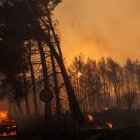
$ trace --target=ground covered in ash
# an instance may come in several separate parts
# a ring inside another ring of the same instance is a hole
[[[93,122],[89,122],[87,118],[88,112],[85,116],[86,122],[85,126],[80,126],[78,127],[75,123],[75,127],[73,127],[72,123],[67,115],[66,117],[65,115],[65,124],[64,126],[64,122],[60,124],[55,119],[53,120],[48,132],[47,136],[47,140],[99,140],[139,140],[140,138],[140,110],[133,110],[130,112],[122,110],[111,109],[102,112],[98,112],[90,113],[94,118]],[[16,118],[16,119],[18,130],[18,136],[13,139],[20,140],[45,140],[44,135],[44,117],[43,115],[41,116],[20,117]],[[110,129],[106,126],[106,122],[111,122],[114,128]]]

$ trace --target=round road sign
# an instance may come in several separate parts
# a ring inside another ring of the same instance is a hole
[[[41,91],[40,94],[40,99],[44,102],[50,102],[52,100],[53,96],[53,94],[51,90],[49,89],[45,89]]]

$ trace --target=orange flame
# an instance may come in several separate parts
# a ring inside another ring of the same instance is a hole
[[[0,112],[0,121],[4,121],[2,120],[7,121],[9,119],[8,116],[8,112],[7,111],[4,111]]]
[[[110,122],[106,122],[107,125],[109,129],[112,129],[113,128],[113,124]]]
[[[7,136],[16,136],[17,134],[15,122],[8,117],[8,112],[6,111],[0,111],[0,130],[1,128],[0,136],[6,137]]]
[[[87,117],[90,122],[93,122],[94,121],[94,117],[93,116],[89,114]]]

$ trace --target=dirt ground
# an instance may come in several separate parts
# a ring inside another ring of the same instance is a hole
[[[94,118],[95,119],[91,122],[88,121],[87,118],[88,113],[85,114],[86,123],[85,126],[81,126],[77,127],[76,123],[74,128],[71,122],[66,115],[65,121],[66,119],[65,126],[64,127],[63,122],[60,126],[57,121],[54,121],[49,129],[49,133],[47,135],[47,140],[99,140],[139,140],[140,138],[140,110],[133,110],[130,112],[122,110],[119,110],[112,109],[101,112],[96,112],[90,113]],[[16,138],[6,139],[0,138],[0,140],[44,140],[44,116],[32,116],[28,117],[22,117],[16,118],[17,125],[18,129],[18,135]],[[113,126],[112,130],[107,128],[106,122],[111,122]]]

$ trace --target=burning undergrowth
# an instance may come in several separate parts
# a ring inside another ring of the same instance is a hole
[[[5,136],[3,137],[10,136],[16,136],[17,134],[17,127],[15,121],[10,117],[9,116],[7,111],[0,111],[0,136]]]
[[[104,111],[100,112],[86,113],[85,115],[86,121],[86,125],[80,128],[80,130],[76,123],[74,128],[73,123],[71,118],[70,120],[70,114],[64,114],[65,118],[66,119],[59,122],[58,123],[57,117],[55,116],[54,115],[51,121],[51,124],[49,124],[48,134],[49,136],[52,140],[65,137],[67,140],[70,139],[72,140],[73,134],[73,129],[74,129],[76,137],[77,137],[81,140],[81,138],[90,136],[94,135],[95,136],[99,134],[110,133],[115,132],[119,129],[122,129],[123,126],[128,127],[128,125],[135,125],[139,119],[134,116],[139,116],[139,112],[132,112],[132,114],[126,114],[128,113],[124,111],[112,110],[107,109]],[[39,137],[39,140],[41,140],[44,135],[44,115],[40,116],[37,115],[33,116],[23,116],[19,118],[15,118],[17,126],[18,126],[18,136],[23,140],[27,139],[27,137],[33,140],[37,137]],[[8,131],[7,128],[15,130],[16,126],[13,120],[9,118],[8,114],[7,112],[4,112],[0,113],[0,121],[1,119],[0,128],[4,123],[2,122],[8,122],[8,126],[0,130],[3,130],[3,132],[0,132],[2,137],[3,136],[7,136],[12,132],[4,133]],[[11,127],[15,125],[15,129]],[[9,121],[10,122],[12,123],[10,125]]]
[[[92,112],[94,113],[89,113],[85,114],[85,117],[87,121],[87,125],[93,128],[98,129],[108,129],[106,128],[111,129],[122,128],[131,127],[140,126],[139,118],[140,116],[140,111],[136,110],[132,110],[132,112],[128,112],[128,110],[123,110],[111,109],[107,109],[103,111]]]
[[[93,114],[95,113],[91,114],[89,114],[86,116],[87,124],[88,125],[95,129],[112,129],[113,127],[113,123],[110,121],[106,121],[109,119],[104,118],[103,120],[103,117],[100,121],[97,116],[97,115],[94,116]]]

